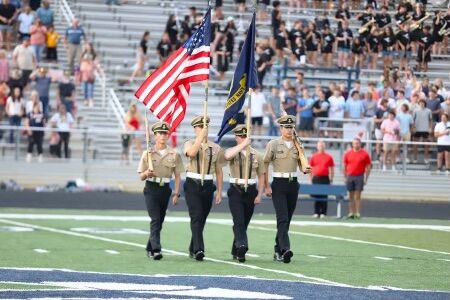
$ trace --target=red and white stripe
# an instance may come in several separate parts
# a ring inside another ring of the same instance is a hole
[[[165,63],[147,78],[137,91],[135,95],[147,108],[155,114],[157,118],[170,124],[173,132],[184,118],[186,110],[186,103],[189,95],[191,83],[209,79],[210,50],[210,46],[202,46],[193,50],[191,55],[188,54],[186,49],[182,47],[169,57]]]

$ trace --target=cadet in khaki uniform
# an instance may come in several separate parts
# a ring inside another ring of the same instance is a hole
[[[293,130],[295,130],[296,118],[291,115],[287,115],[278,119],[277,122],[280,126],[282,137],[269,142],[263,159],[266,167],[266,194],[272,195],[273,204],[276,212],[277,224],[277,231],[274,250],[275,250],[274,259],[286,263],[290,263],[293,253],[290,248],[290,243],[288,233],[290,222],[297,203],[299,184],[297,180],[297,167],[299,164],[299,153],[294,143],[294,135]],[[268,177],[267,175],[269,163],[273,165],[273,180],[270,188],[268,185]]]
[[[167,146],[168,134],[170,128],[169,124],[163,122],[157,122],[151,128],[155,135],[155,146],[148,151],[144,151],[140,160],[139,165],[137,170],[141,180],[146,181],[144,193],[148,214],[151,219],[150,226],[150,237],[146,247],[147,255],[155,260],[162,259],[160,239],[160,234],[164,220],[169,201],[172,191],[169,185],[173,174],[175,178],[174,194],[172,198],[172,203],[176,205],[180,196],[180,173],[184,172],[184,166],[180,154],[174,149]],[[148,153],[150,154],[154,170],[150,170]]]
[[[202,143],[207,136],[207,128],[203,128],[204,121],[202,116],[198,116],[192,120],[191,124],[194,128],[197,138],[185,142],[183,152],[186,156],[188,161],[187,166],[186,180],[184,184],[185,197],[191,220],[190,224],[192,235],[189,250],[190,257],[194,258],[199,261],[202,261],[205,255],[205,250],[203,238],[203,232],[207,217],[211,209],[215,191],[216,191],[215,200],[216,204],[220,203],[222,199],[223,174],[222,169],[224,162],[224,152],[220,146],[210,141],[209,140],[203,149]],[[206,155],[204,162],[204,177],[203,186],[201,183],[202,162],[205,153]],[[213,174],[216,174],[217,192],[213,180]],[[207,124],[209,124],[209,118],[207,118]]]
[[[250,147],[248,179],[248,183],[247,190],[245,190],[245,170],[246,146],[250,145],[251,141],[247,136],[247,129],[245,125],[239,125],[233,130],[237,145],[225,151],[225,159],[229,161],[230,177],[230,186],[227,192],[230,210],[233,218],[233,226],[234,238],[231,251],[232,257],[240,262],[245,262],[245,255],[248,250],[247,228],[253,214],[255,205],[260,203],[265,184],[264,171],[265,173],[264,163],[261,155],[254,149]]]

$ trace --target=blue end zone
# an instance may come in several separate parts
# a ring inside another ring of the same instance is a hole
[[[0,298],[119,298],[124,299],[129,298],[188,299],[325,299],[425,299],[429,300],[438,299],[450,299],[450,293],[438,292],[391,290],[387,288],[373,289],[353,288],[298,282],[231,277],[197,276],[153,276],[99,273],[89,273],[72,271],[40,269],[32,270],[20,269],[0,268],[0,282],[4,284],[24,283],[45,284],[39,287],[44,289],[46,284],[54,290],[0,290]],[[54,289],[55,285],[61,288]]]

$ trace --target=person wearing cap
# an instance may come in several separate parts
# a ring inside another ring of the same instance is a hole
[[[184,184],[185,197],[191,219],[190,224],[192,236],[189,248],[190,257],[194,258],[199,261],[202,261],[205,255],[205,250],[203,238],[203,232],[207,217],[211,209],[215,190],[215,203],[219,204],[222,199],[223,171],[222,170],[224,162],[224,152],[220,146],[208,140],[206,146],[203,141],[207,138],[208,130],[204,126],[204,116],[198,116],[193,119],[191,123],[197,137],[185,142],[183,154],[187,156],[186,180]],[[210,121],[208,116],[206,122],[207,127]],[[213,179],[216,174],[216,186]]]
[[[297,168],[299,164],[300,155],[305,155],[298,151],[294,143],[295,138],[294,133],[296,121],[296,117],[291,115],[286,115],[276,120],[280,127],[281,134],[281,138],[269,141],[263,160],[265,164],[266,176],[265,175],[266,189],[266,193],[268,196],[272,195],[273,204],[276,212],[277,224],[277,233],[275,238],[274,255],[274,260],[289,263],[293,255],[290,245],[288,233],[290,223],[297,203],[299,184],[297,180]],[[272,164],[273,170],[273,180],[271,186],[268,185],[268,170],[269,164]],[[310,166],[301,166],[306,173],[310,172]]]
[[[229,205],[233,220],[233,228],[234,238],[231,253],[233,258],[241,262],[245,262],[245,255],[248,250],[248,240],[246,231],[254,211],[255,205],[260,203],[265,183],[264,172],[265,174],[264,164],[261,154],[251,147],[249,151],[249,170],[247,175],[245,171],[246,151],[246,147],[250,146],[251,142],[247,135],[247,129],[245,125],[239,125],[233,130],[237,145],[225,151],[225,160],[229,162],[230,178],[229,177],[230,185],[227,192]],[[247,189],[245,189],[245,176],[248,176]]]
[[[146,180],[144,191],[144,195],[148,214],[151,219],[150,226],[150,236],[146,248],[147,256],[155,260],[159,260],[163,258],[161,251],[160,234],[161,231],[172,190],[169,184],[173,174],[175,178],[175,184],[172,199],[172,203],[176,205],[180,196],[180,173],[184,172],[184,166],[180,154],[174,149],[167,146],[168,134],[170,130],[169,124],[165,122],[157,122],[151,128],[155,136],[155,146],[143,152],[137,170],[142,181]],[[152,161],[152,166],[148,165],[149,157]]]

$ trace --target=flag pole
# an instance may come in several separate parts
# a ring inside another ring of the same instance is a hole
[[[208,137],[206,136],[203,141],[201,147],[202,154],[201,167],[201,185],[203,186],[204,182],[206,163],[206,151],[208,147],[207,148]],[[209,81],[209,79],[207,79],[205,83],[205,98],[204,102],[203,121],[203,128],[207,128],[207,122],[208,102]],[[208,9],[212,8],[211,7],[211,0],[208,0]],[[209,43],[210,45],[210,40]]]
[[[245,155],[244,174],[244,178],[245,182],[244,185],[244,189],[246,192],[248,187],[249,173],[249,167],[250,169],[249,163],[250,149],[250,145],[246,145]],[[247,131],[247,138],[251,138],[251,102],[253,91],[252,87],[251,89],[250,87],[248,95],[247,117],[246,123]]]
[[[152,158],[150,150],[150,138],[148,121],[147,114],[147,107],[145,110],[145,127],[147,151],[147,158],[148,168],[152,173],[153,171],[153,165]]]

